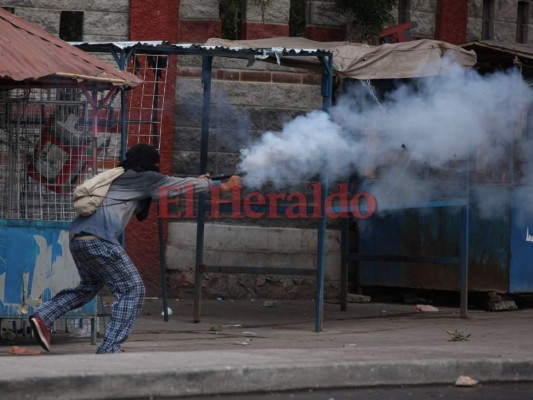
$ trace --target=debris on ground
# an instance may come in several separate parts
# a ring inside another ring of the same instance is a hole
[[[357,344],[351,343],[347,343],[349,344],[345,344],[344,343],[343,348],[353,348],[357,347]]]
[[[371,298],[372,297],[359,294],[348,293],[347,296],[347,302],[350,303],[367,303],[371,302]]]
[[[7,329],[2,329],[0,336],[1,339],[10,340],[11,340],[15,339],[17,335],[16,334],[13,330]]]
[[[266,300],[265,302],[264,300],[263,306],[266,307],[276,307],[278,306],[278,302],[276,301],[270,300]]]
[[[242,324],[226,324],[224,325],[219,325],[211,326],[209,329],[210,332],[217,333],[221,331],[226,328],[233,328],[242,327]]]
[[[504,300],[496,302],[489,302],[488,305],[488,310],[491,311],[511,311],[518,310],[518,307],[515,301],[509,300],[506,301]]]
[[[239,341],[233,343],[236,345],[246,346],[249,345],[251,343],[251,339],[246,339],[246,341]]]
[[[476,385],[480,382],[479,381],[467,376],[462,376],[462,375],[458,377],[455,383],[455,386],[464,387],[471,387]]]
[[[13,346],[9,348],[9,353],[13,355],[25,355],[23,356],[30,355],[28,356],[40,355],[42,354],[40,350],[37,350],[24,347],[17,346]]]
[[[489,292],[488,295],[487,309],[490,311],[513,311],[518,309],[518,307],[512,296],[508,296],[495,292]]]
[[[424,304],[417,304],[415,308],[415,311],[418,312],[438,312],[439,310],[438,308],[430,305]]]
[[[447,331],[447,334],[450,335],[449,341],[466,341],[470,339],[471,334],[466,334],[456,329],[455,331]]]
[[[169,316],[173,314],[173,312],[171,308],[169,307],[167,307],[167,315],[169,315]],[[163,317],[165,314],[164,309],[161,314]]]

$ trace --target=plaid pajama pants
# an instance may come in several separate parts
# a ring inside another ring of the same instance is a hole
[[[94,240],[71,240],[70,249],[80,277],[80,284],[75,288],[62,290],[50,300],[37,309],[36,315],[49,327],[53,326],[54,321],[69,311],[81,307],[92,299],[104,285],[108,287],[116,298],[111,307],[111,318],[106,330],[103,341],[98,347],[96,353],[121,353],[121,345],[128,337],[142,308],[145,294],[145,289],[140,275],[136,268],[121,246],[102,240],[96,239]]]

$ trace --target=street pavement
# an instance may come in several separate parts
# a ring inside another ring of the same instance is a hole
[[[0,399],[157,399],[166,397],[181,398],[190,396],[291,390],[402,385],[453,384],[459,376],[467,376],[482,383],[533,381],[533,308],[525,307],[515,311],[500,311],[470,310],[466,319],[460,318],[458,308],[437,306],[437,312],[417,312],[414,304],[382,303],[351,303],[343,313],[338,304],[325,303],[322,332],[315,332],[315,305],[314,301],[209,300],[202,303],[202,320],[198,323],[192,323],[192,301],[169,299],[172,312],[167,323],[162,318],[162,303],[160,299],[147,299],[141,316],[129,340],[123,346],[124,354],[96,355],[86,329],[74,329],[71,323],[67,333],[60,322],[52,336],[52,352],[38,355],[12,355],[13,346],[32,351],[40,349],[29,336],[19,332],[15,338],[0,341]],[[99,318],[98,328],[102,333],[109,318]]]

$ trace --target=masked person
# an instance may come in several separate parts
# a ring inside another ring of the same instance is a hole
[[[159,173],[159,152],[151,146],[138,143],[127,151],[125,160],[120,164],[126,171],[113,181],[101,206],[91,216],[75,218],[70,227],[69,246],[80,277],[80,284],[74,288],[61,290],[49,301],[40,306],[30,318],[30,323],[36,340],[47,351],[51,351],[51,329],[55,321],[69,311],[83,306],[96,296],[99,290],[107,286],[116,298],[111,307],[111,318],[106,330],[103,340],[97,348],[96,353],[120,353],[122,344],[128,337],[142,308],[145,294],[145,288],[139,273],[120,243],[120,237],[134,213],[139,220],[147,218],[152,197],[158,197],[160,187],[171,187],[176,195],[186,190],[192,190],[196,193],[207,192],[215,185],[220,186],[220,191],[229,191],[240,186],[240,177],[233,176],[223,183],[209,181],[207,176],[196,178],[180,178],[168,176]]]

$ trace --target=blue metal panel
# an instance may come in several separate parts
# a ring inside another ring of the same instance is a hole
[[[510,231],[511,227],[511,188],[506,185],[479,185],[472,188],[471,216],[469,238],[469,263],[470,267],[469,282],[469,289],[473,291],[488,291],[507,292],[509,285],[509,266],[511,251]],[[496,202],[488,208],[485,199]],[[483,210],[478,206],[480,201],[485,204]]]
[[[514,293],[527,293],[533,292],[533,210],[530,205],[532,192],[531,188],[520,187],[515,189],[513,193],[512,214],[511,239],[512,253],[510,265],[510,283],[509,292]]]
[[[48,300],[61,289],[75,286],[80,280],[68,248],[68,224],[55,222],[51,223],[31,221],[14,221],[0,220],[0,318],[25,318],[33,313],[40,303]],[[67,317],[94,317],[96,313],[96,300],[94,299],[85,306],[69,313]]]
[[[533,243],[526,243],[523,239],[526,234],[526,227],[517,225],[516,218],[513,218],[513,232],[517,232],[511,241],[511,223],[510,188],[505,185],[498,186],[480,185],[471,187],[470,215],[468,228],[468,261],[469,269],[468,273],[469,291],[490,291],[509,292],[509,279],[513,280],[513,290],[532,288],[533,278],[531,264],[524,261],[532,259]],[[380,213],[365,221],[358,221],[359,235],[358,245],[360,254],[370,254],[404,256],[443,257],[459,257],[461,253],[461,232],[466,229],[461,224],[461,207],[441,207],[432,203],[427,203],[425,208],[420,204],[418,209],[401,210],[401,207]],[[376,262],[365,261],[359,263],[361,286],[385,286],[448,290],[458,290],[460,282],[460,267],[457,263],[441,264],[428,262],[422,263]],[[489,212],[479,208],[475,199],[499,199],[503,202]],[[509,270],[511,253],[513,254],[513,269]],[[529,216],[533,235],[533,212]],[[517,204],[513,213],[517,213],[517,209],[525,207]]]

